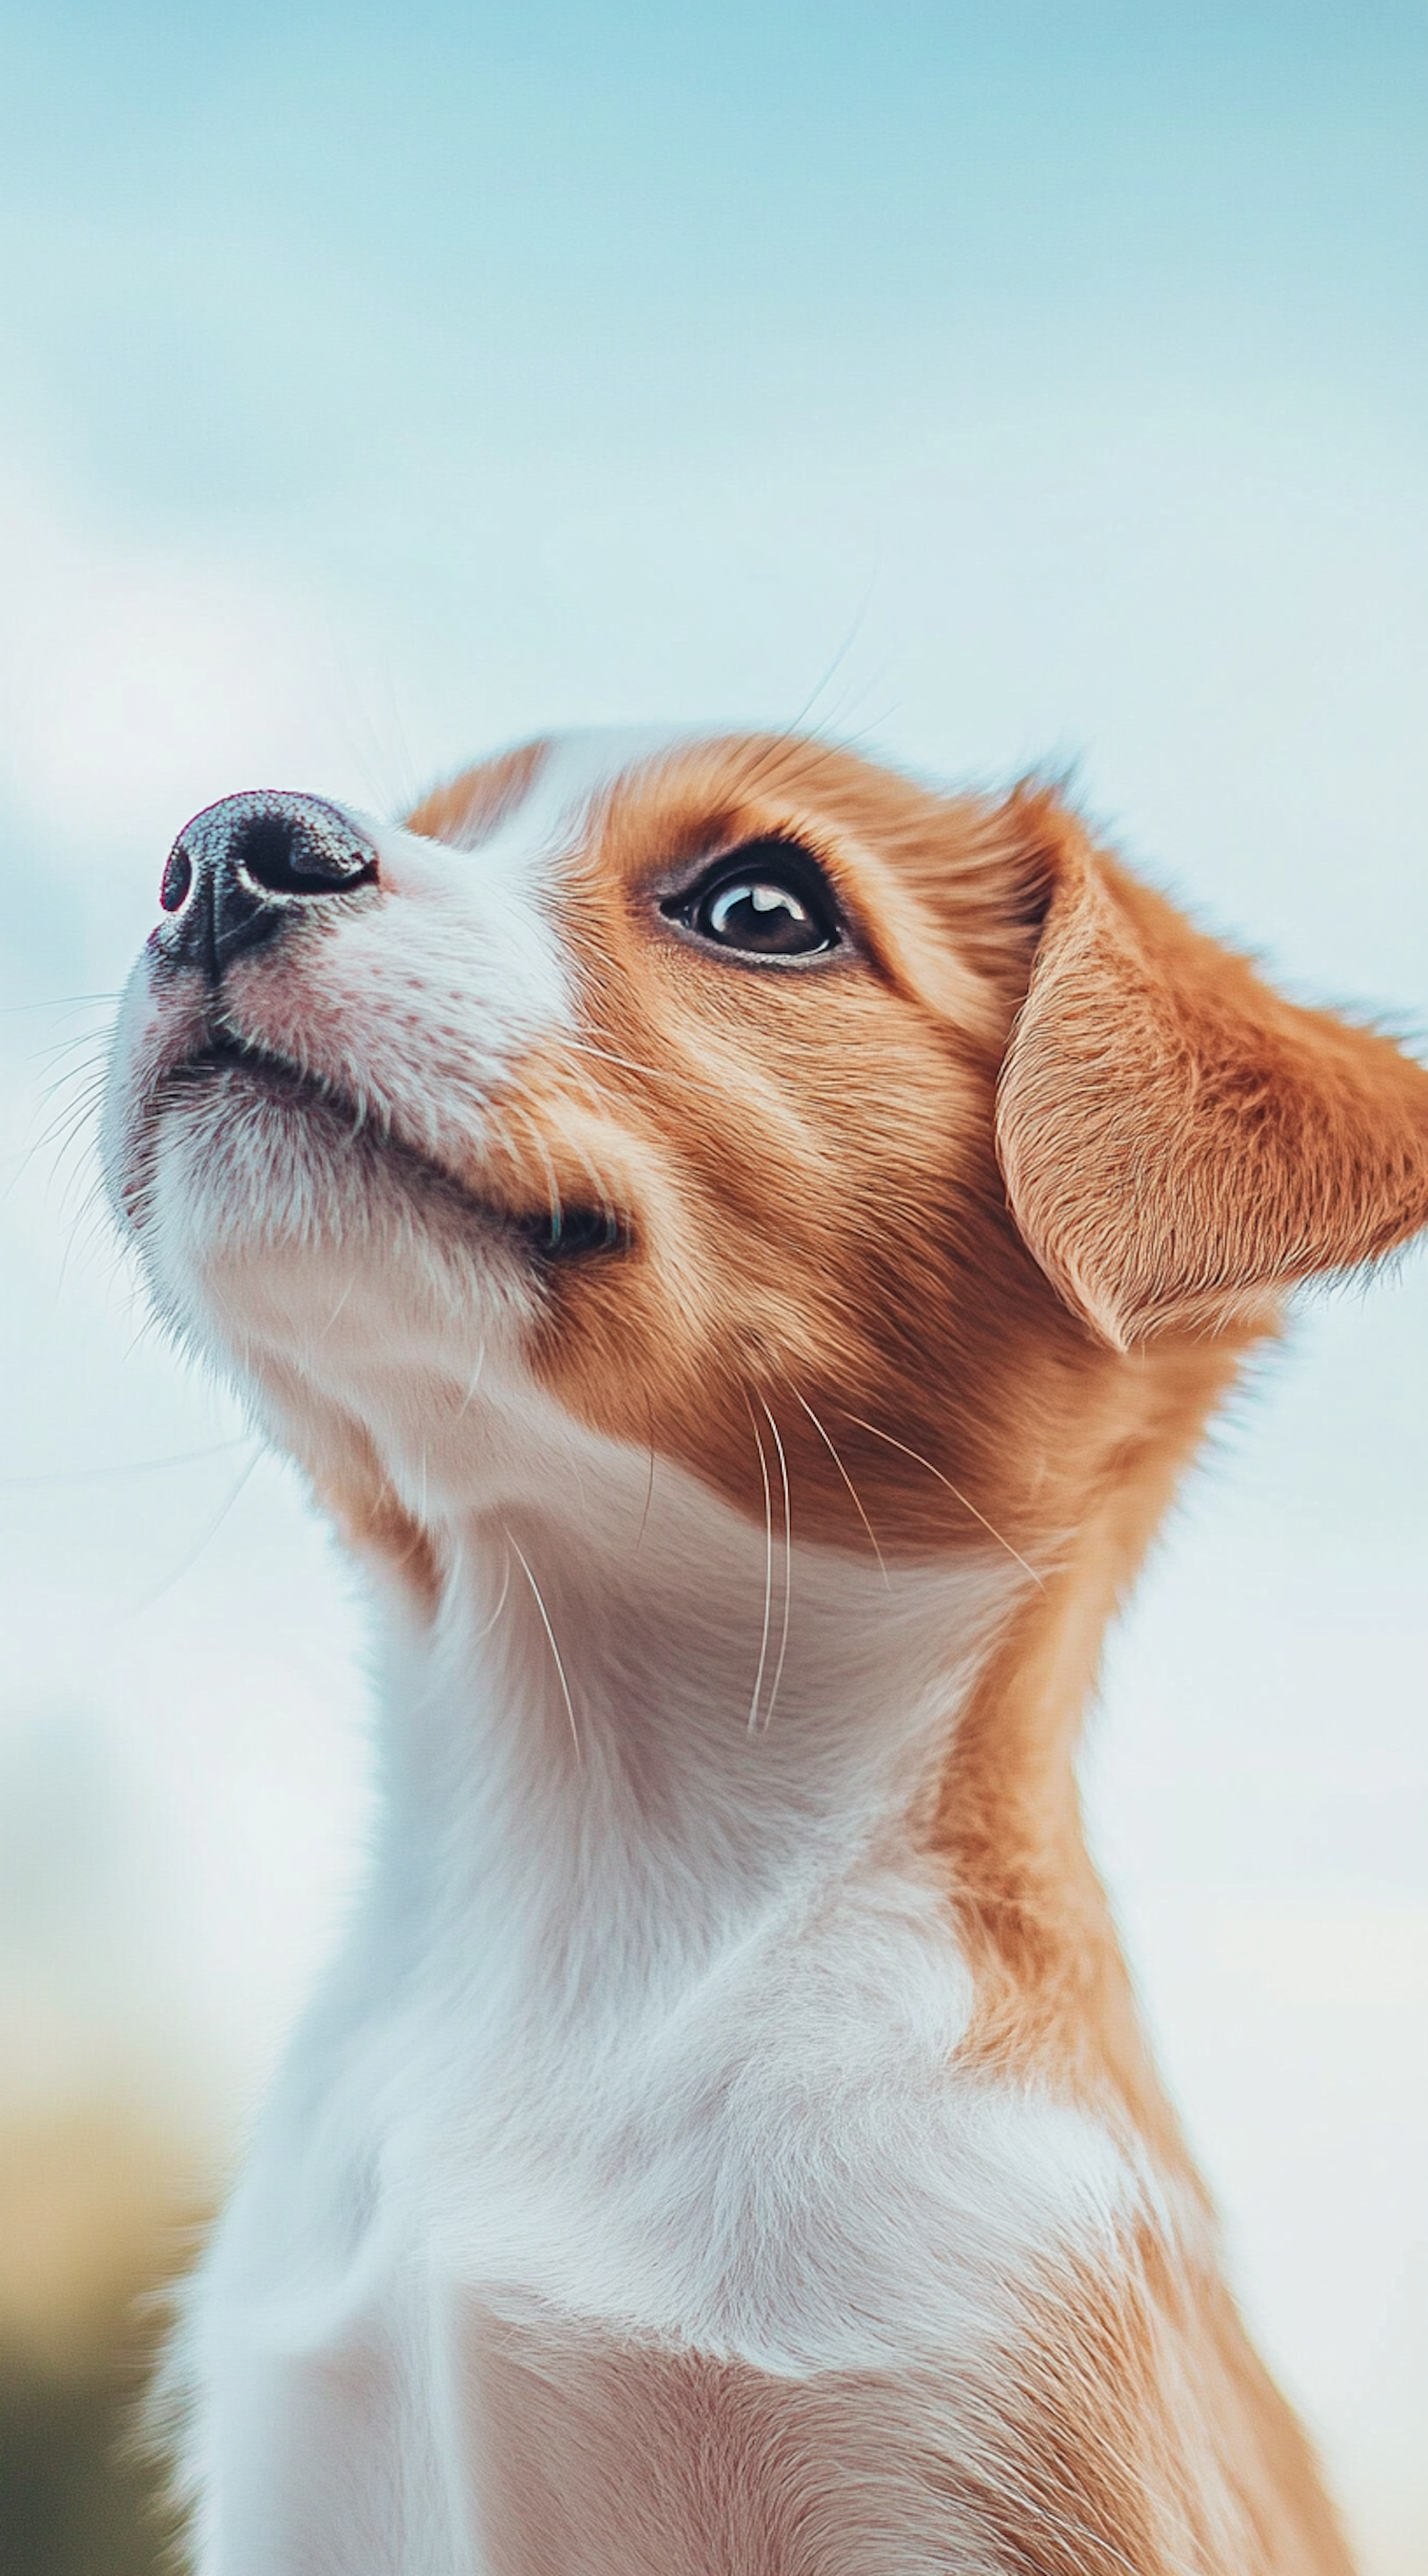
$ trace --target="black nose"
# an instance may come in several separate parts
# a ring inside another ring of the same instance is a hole
[[[351,892],[377,879],[377,854],[371,843],[341,810],[315,797],[274,791],[250,791],[225,799],[194,816],[175,842],[164,871],[160,902],[174,925],[158,935],[165,954],[177,962],[197,966],[217,980],[234,957],[265,942],[310,911],[313,901]]]

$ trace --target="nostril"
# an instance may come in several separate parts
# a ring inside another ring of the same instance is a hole
[[[250,882],[272,893],[295,895],[328,895],[374,880],[377,866],[371,849],[352,832],[341,816],[315,805],[251,814],[237,826],[231,847],[231,860]]]
[[[188,898],[193,882],[193,865],[187,853],[177,845],[171,852],[166,863],[160,889],[160,900],[163,911],[171,914],[180,910]]]
[[[252,818],[235,836],[232,857],[250,879],[273,892],[327,891],[334,881],[334,871],[302,867],[298,827],[289,816],[271,815]]]
[[[197,967],[216,983],[235,958],[270,941],[309,913],[310,899],[348,893],[378,883],[378,850],[360,823],[321,798],[260,789],[225,798],[193,817],[176,840],[163,873],[159,898],[165,913],[179,918],[162,934],[159,953],[173,969]]]
[[[233,859],[254,882],[275,891],[292,891],[294,876],[300,872],[294,866],[295,827],[289,818],[274,815],[253,818],[235,834],[232,852]]]

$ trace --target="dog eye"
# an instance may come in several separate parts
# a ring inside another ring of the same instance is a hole
[[[711,944],[743,955],[773,958],[800,957],[829,952],[842,943],[836,907],[815,862],[795,846],[772,841],[750,844],[720,861],[694,888],[664,906],[665,913]]]

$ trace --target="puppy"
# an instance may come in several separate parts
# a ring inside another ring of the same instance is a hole
[[[1072,1758],[1103,1635],[1207,1419],[1299,1280],[1376,1260],[1428,1221],[1428,1075],[1379,1035],[1289,1004],[1096,849],[1052,793],[950,798],[806,740],[597,738],[536,742],[468,772],[390,830],[308,795],[248,793],[203,812],[176,842],[118,1036],[106,1142],[114,1194],[167,1322],[235,1382],[365,1561],[384,1607],[381,1822],[368,1887],[195,2284],[174,2358],[199,2568],[223,2576],[1338,2576],[1350,2564],[1305,2438],[1253,2354],[1219,2270],[1215,2223],[1151,2064],[1079,1819]]]

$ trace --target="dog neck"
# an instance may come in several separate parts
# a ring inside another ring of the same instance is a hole
[[[870,1864],[915,1871],[958,1715],[1025,1575],[979,1550],[931,1568],[886,1570],[754,1529],[678,1472],[639,1459],[595,1485],[554,1477],[552,1498],[519,1497],[461,1515],[440,1533],[445,1574],[436,1615],[401,1623],[388,1674],[384,1796],[386,1862],[420,1890],[427,1938],[460,1946],[478,1922],[526,1925],[519,1949],[535,1974],[608,1976],[612,1952],[640,1949],[668,1978],[699,1971],[717,1947],[814,1886]]]
[[[969,1996],[961,2042],[971,2056],[1085,2101],[1111,2102],[1180,2162],[1179,2138],[1145,2053],[1114,1929],[1081,1835],[1074,1749],[1105,1633],[1234,1357],[1201,1349],[1127,1380],[1080,1478],[1062,1477],[1059,1526],[1027,1561],[982,1537],[913,1566],[816,1546],[787,1534],[777,1488],[761,1528],[669,1462],[604,1441],[496,1370],[482,1381],[479,1422],[429,1396],[400,1410],[428,1434],[410,1454],[374,1397],[367,1416],[379,1433],[381,1504],[324,1489],[392,1596],[379,1885],[383,1956],[439,1958],[463,1978],[476,1954],[529,1987],[628,2012],[632,1979],[671,1994],[780,1913],[868,1868],[929,1898],[954,1934]],[[1117,1473],[1097,1466],[1110,1442]]]

